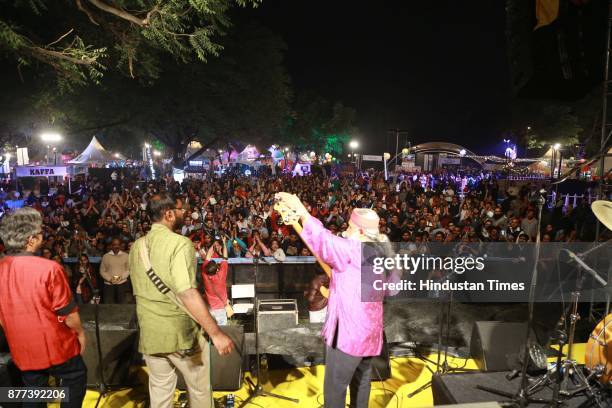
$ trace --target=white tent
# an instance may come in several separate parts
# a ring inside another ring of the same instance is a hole
[[[108,152],[100,143],[95,136],[94,136],[89,144],[85,150],[79,155],[66,163],[71,164],[77,165],[100,164],[105,164],[109,162],[117,161],[117,158],[113,157],[112,153]]]
[[[242,152],[238,155],[237,160],[238,161],[250,161],[257,160],[260,156],[259,150],[254,146],[252,145],[247,145]]]

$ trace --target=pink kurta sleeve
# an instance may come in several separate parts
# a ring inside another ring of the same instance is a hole
[[[312,250],[315,253],[336,272],[340,272],[344,269],[340,266],[345,264],[347,260],[352,258],[351,251],[354,244],[350,241],[334,235],[324,227],[320,221],[316,218],[311,216],[304,222],[303,229],[301,236],[302,238]],[[355,260],[358,262],[361,260]]]

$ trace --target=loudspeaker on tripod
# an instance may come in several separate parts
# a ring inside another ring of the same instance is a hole
[[[218,326],[222,331],[231,338],[234,343],[234,349],[230,355],[224,356],[220,356],[216,349],[212,344],[210,345],[211,379],[211,386],[214,391],[234,391],[238,390],[242,387],[243,367],[245,362],[243,353],[244,349],[244,328],[240,325]],[[186,386],[182,375],[177,371],[178,378],[177,385],[178,389],[185,390]]]
[[[137,355],[138,329],[135,305],[131,304],[99,304],[98,309],[101,353],[102,357],[102,372],[105,385],[110,386],[128,385],[130,364]],[[98,342],[96,337],[95,316],[95,305],[87,304],[79,306],[79,312],[86,335],[87,343],[83,357],[87,370],[87,386],[94,387],[98,385],[103,381],[100,377],[98,349]]]
[[[518,362],[518,358],[521,347],[525,342],[525,337],[527,326],[526,322],[513,323],[496,321],[478,321],[474,323],[470,344],[470,355],[475,361],[479,369],[483,371],[500,371],[511,370],[515,368]],[[535,337],[532,331],[531,336]]]

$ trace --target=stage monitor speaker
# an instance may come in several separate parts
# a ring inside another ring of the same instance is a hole
[[[478,321],[474,323],[470,344],[470,354],[481,371],[498,371],[511,370],[515,368],[518,361],[518,357],[521,346],[524,344],[527,325],[526,322],[511,323],[496,321]]]
[[[114,386],[122,386],[129,385],[129,371],[130,363],[136,358],[138,339],[138,329],[135,304],[99,304],[99,324],[103,374],[105,385]],[[94,387],[101,383],[99,368],[98,343],[96,337],[95,314],[95,305],[88,304],[79,306],[79,313],[85,330],[87,342],[86,348],[83,358],[87,367],[87,386]]]
[[[490,402],[471,403],[461,404],[456,404],[446,405],[436,406],[439,408],[501,408],[504,406],[499,403],[494,401]]]
[[[492,404],[492,400],[503,401],[500,406],[519,406],[507,398],[478,388],[480,386],[500,391],[514,396],[518,391],[521,381],[519,377],[509,381],[506,377],[510,372],[505,370],[498,372],[475,372],[444,374],[434,374],[432,378],[432,391],[434,406],[473,407],[481,407],[476,404]],[[563,404],[564,408],[582,408],[594,406],[586,403],[590,398],[584,393],[580,393],[569,399],[564,399]],[[550,400],[553,394],[553,387],[540,387],[529,396],[535,399]],[[529,403],[529,407],[536,406],[541,407],[545,405]],[[603,406],[610,407],[605,401]]]
[[[22,386],[21,373],[12,360],[10,353],[0,353],[0,387]]]
[[[226,326],[218,326],[222,331],[231,338],[234,343],[235,347],[231,354],[227,356],[220,356],[213,344],[210,345],[211,355],[211,386],[214,391],[234,391],[238,390],[242,387],[243,369],[245,358],[243,351],[245,350],[245,339],[243,326],[239,325],[230,325]],[[177,388],[183,390],[187,389],[182,375],[177,371],[178,377]]]
[[[2,327],[0,325],[0,353],[8,353],[9,351],[8,343],[6,338]]]
[[[383,381],[388,379],[391,377],[390,356],[389,350],[386,339],[386,337],[383,333],[383,343],[380,355],[373,358],[372,360],[372,364],[371,381]]]
[[[259,334],[277,330],[295,327],[298,325],[298,316],[297,301],[294,299],[259,299],[257,311],[257,326]]]
[[[0,353],[0,387],[22,387],[23,385],[21,378],[21,373],[12,361],[9,353]],[[5,408],[21,408],[22,404],[17,402],[13,403],[3,402],[0,407]]]

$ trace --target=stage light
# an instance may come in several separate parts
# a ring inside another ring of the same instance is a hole
[[[466,155],[466,151],[465,149],[461,149],[459,153],[462,157]]]
[[[41,139],[46,142],[58,142],[62,140],[62,136],[58,133],[54,132],[46,132],[41,134]]]
[[[351,149],[355,149],[359,147],[359,145],[358,141],[354,140],[351,140],[349,144],[349,146]]]
[[[156,156],[161,156],[162,153],[159,151],[156,150],[152,153]]]
[[[553,147],[555,150],[559,150],[561,146],[559,143],[555,143],[553,146]]]

